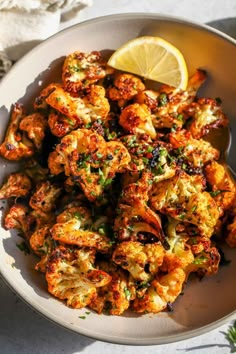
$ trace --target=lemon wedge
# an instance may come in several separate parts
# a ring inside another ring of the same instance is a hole
[[[147,79],[160,82],[181,89],[186,89],[188,81],[188,72],[185,60],[181,52],[177,48],[167,41],[159,37],[143,36],[134,39],[126,43],[114,52],[108,61],[108,65],[116,69],[135,74]]]

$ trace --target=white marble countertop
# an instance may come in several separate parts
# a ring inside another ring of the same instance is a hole
[[[64,353],[69,354],[76,354],[78,353],[89,354],[95,353],[100,354],[116,354],[120,353],[129,354],[183,353],[192,352],[190,353],[215,354],[220,353],[224,354],[231,353],[232,349],[224,335],[231,323],[226,324],[219,328],[203,335],[184,341],[167,345],[138,347],[130,346],[114,345],[93,340],[68,331],[48,321],[31,309],[10,290],[0,278],[0,354],[32,354],[60,354]],[[174,15],[202,23],[210,22],[216,27],[236,37],[236,4],[235,0],[164,0],[160,1],[154,0],[94,0],[94,5],[84,10],[78,14],[77,18],[62,24],[60,28],[64,28],[72,24],[103,15],[128,12],[147,12]]]

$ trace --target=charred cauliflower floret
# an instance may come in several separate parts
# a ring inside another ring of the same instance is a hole
[[[131,241],[127,241],[119,244],[115,249],[113,253],[112,259],[115,263],[119,265],[124,269],[128,270],[134,279],[138,281],[149,281],[157,274],[158,270],[162,263],[165,251],[162,245],[157,243],[147,244],[144,245],[139,242]]]
[[[137,135],[127,135],[121,138],[122,143],[124,144],[130,153],[131,159],[128,169],[133,172],[140,171],[146,169],[150,169],[154,176],[155,181],[163,180],[171,177],[175,175],[176,167],[175,163],[169,154],[168,150],[164,143],[153,142],[148,135],[141,134]]]
[[[160,275],[155,279],[151,283],[147,290],[142,297],[136,297],[133,304],[133,308],[136,312],[141,313],[146,312],[153,313],[157,313],[167,308],[168,304],[172,304],[180,294],[182,290],[186,277],[184,270],[180,268],[177,268],[164,275]]]
[[[73,178],[76,183],[78,183],[83,190],[87,198],[91,201],[96,200],[102,193],[105,188],[111,184],[115,175],[124,171],[127,167],[130,161],[130,156],[126,148],[121,142],[115,141],[106,142],[103,137],[93,131],[86,129],[78,129],[63,137],[60,143],[56,147],[54,154],[59,154],[62,158],[64,166],[65,175]],[[53,157],[49,164],[49,167],[53,166]],[[57,170],[61,166],[57,164]],[[51,174],[54,170],[54,167],[51,171]]]
[[[125,102],[131,99],[137,94],[145,89],[145,86],[141,80],[137,77],[131,74],[123,73],[118,73],[115,77],[114,82],[114,86],[108,88],[107,93],[109,98],[113,101],[118,101],[119,106],[123,106]]]
[[[192,263],[187,266],[186,273],[188,274],[192,272],[195,272],[199,274],[199,276],[203,277],[205,275],[212,275],[217,273],[218,271],[220,259],[220,255],[216,247],[212,247],[206,251],[203,251],[196,255]]]
[[[99,251],[104,253],[108,252],[111,247],[111,242],[105,234],[104,229],[101,234],[98,227],[98,232],[92,229],[93,220],[92,219],[91,214],[87,208],[80,206],[74,206],[70,207],[67,207],[61,214],[57,216],[57,222],[51,229],[51,233],[54,240],[62,242],[66,244],[72,245],[76,245],[80,247],[94,247]]]
[[[154,185],[151,194],[150,201],[151,205],[154,209],[167,214],[178,220],[193,224],[197,226],[202,235],[210,237],[214,231],[214,228],[220,216],[220,213],[217,205],[209,193],[203,191],[203,181],[201,176],[189,176],[184,171],[172,178],[158,183]]]
[[[60,138],[66,135],[66,134],[79,127],[80,123],[74,118],[70,118],[64,114],[61,113],[53,109],[52,108],[48,117],[48,124],[52,134]]]
[[[188,86],[186,90],[176,89],[172,87],[165,85],[162,86],[159,91],[157,108],[153,112],[152,118],[153,124],[156,129],[168,128],[179,127],[181,128],[189,116],[185,111],[186,107],[193,101],[196,95],[197,91],[205,80],[206,76],[205,71],[197,70],[194,74],[189,80]]]
[[[169,140],[171,144],[174,149],[178,149],[180,152],[179,157],[183,160],[185,164],[190,164],[195,167],[201,167],[210,161],[214,160],[218,160],[220,156],[220,152],[216,149],[212,147],[210,143],[202,139],[194,139],[189,131],[182,129],[183,130],[178,130],[169,134]]]
[[[5,199],[13,197],[23,197],[29,194],[31,190],[32,186],[31,179],[25,174],[20,172],[16,172],[9,175],[6,182],[4,183],[0,189],[0,199]]]
[[[6,229],[16,229],[22,232],[23,236],[27,238],[31,235],[32,231],[33,228],[35,224],[35,220],[33,216],[30,213],[30,211],[28,207],[22,204],[17,203],[19,204],[14,204],[7,213],[4,218],[4,225]]]
[[[72,120],[72,122],[76,121],[76,125],[86,125],[90,123],[99,119],[105,120],[109,112],[110,108],[107,98],[105,96],[105,89],[101,86],[96,85],[92,85],[89,89],[87,95],[82,97],[78,96],[72,96],[69,92],[65,91],[62,87],[58,85],[50,94],[46,99],[46,103],[53,108],[58,111]]]
[[[30,246],[34,253],[40,257],[41,257],[40,261],[35,265],[35,269],[42,272],[46,272],[46,265],[50,254],[55,246],[52,238],[50,232],[50,225],[46,225],[36,230],[31,236],[29,240]]]
[[[96,288],[107,285],[111,280],[111,276],[105,272],[94,267],[95,253],[95,249],[72,249],[61,246],[53,251],[49,258],[46,269],[46,278],[48,285],[48,291],[56,297],[62,300],[66,300],[68,306],[75,308],[82,308],[90,304],[96,297]]]
[[[157,92],[153,90],[145,90],[137,93],[138,94],[134,97],[134,101],[139,104],[143,104],[147,105],[149,109],[153,112],[157,109],[158,105],[158,100],[159,92]]]
[[[110,67],[107,64],[103,59],[100,52],[96,51],[90,53],[86,53],[77,51],[67,56],[64,62],[62,73],[62,78],[64,86],[66,90],[73,93],[77,93],[77,91],[83,89],[92,84],[103,78],[108,74],[112,74],[114,70]]]
[[[147,105],[143,104],[134,103],[134,104],[129,105],[123,109],[119,118],[119,123],[123,128],[123,129],[129,133],[135,134],[139,133],[143,134],[147,134],[153,139],[157,138],[156,137],[156,132],[152,122],[151,112]]]
[[[228,209],[232,204],[235,198],[235,194],[236,190],[235,188],[235,184],[224,166],[220,164],[215,161],[213,161],[205,167],[205,171],[206,179],[212,189],[211,195],[212,195],[218,206],[224,210]]]
[[[5,136],[4,140],[0,146],[0,155],[6,159],[15,161],[32,156],[34,153],[34,147],[32,142],[27,138],[26,134],[19,129],[20,123],[24,116],[23,106],[18,103],[16,103],[13,108],[8,126]]]
[[[135,287],[134,282],[128,274],[127,272],[117,267],[113,263],[104,261],[99,263],[99,268],[108,273],[112,278],[110,282],[105,286],[97,289],[97,295],[95,299],[89,304],[89,307],[99,313],[103,313],[103,310],[108,311],[112,315],[122,315],[124,311],[128,309],[130,305],[130,301],[135,298]]]
[[[45,213],[49,212],[55,209],[56,205],[56,202],[60,195],[62,191],[62,188],[49,182],[50,181],[45,181],[38,185],[35,192],[31,197],[29,203],[32,209],[39,210],[40,210]]]
[[[187,112],[192,118],[192,122],[189,128],[191,133],[194,138],[198,139],[207,134],[210,128],[222,127],[226,127],[228,124],[228,119],[223,112],[221,106],[218,101],[213,99],[207,98],[201,98],[194,102],[188,107]]]
[[[44,140],[46,130],[48,126],[48,123],[46,117],[42,113],[38,112],[37,112],[24,117],[23,118],[20,122],[19,129],[26,133],[29,139],[33,142],[35,147],[37,150],[41,149],[43,140]]]
[[[144,173],[140,179],[136,182],[128,185],[123,189],[122,195],[118,203],[117,212],[117,216],[114,223],[114,231],[118,240],[122,241],[127,240],[138,240],[140,237],[149,239],[150,237],[159,240],[163,243],[164,247],[169,247],[165,242],[160,216],[147,206],[148,198],[148,192],[151,187],[150,181],[151,177],[151,173]]]
[[[49,108],[48,103],[47,105],[46,99],[57,87],[61,87],[61,85],[57,83],[52,83],[47,86],[40,92],[39,96],[35,98],[34,104],[34,108],[36,111],[47,112]]]

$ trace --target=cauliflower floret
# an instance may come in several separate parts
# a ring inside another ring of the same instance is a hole
[[[32,140],[37,150],[41,149],[43,140],[45,136],[45,132],[48,126],[48,123],[46,117],[41,113],[37,112],[30,115],[23,117],[23,118],[20,122],[19,128],[26,133],[29,139]]]
[[[22,133],[19,129],[20,123],[24,116],[23,107],[17,102],[13,107],[13,108],[8,126],[5,136],[4,140],[0,146],[0,155],[5,158],[9,160],[19,160],[28,157],[32,156],[34,153],[34,148],[33,144],[27,137],[23,131]]]
[[[30,211],[28,207],[22,204],[17,203],[13,205],[5,216],[4,219],[4,225],[6,229],[16,229],[21,231],[26,238],[28,238],[32,234],[32,230],[35,224],[35,219],[30,213]]]
[[[15,173],[13,173],[8,176],[7,180],[2,186],[0,189],[0,199],[5,199],[13,197],[23,197],[29,194],[30,191],[32,187],[32,184],[30,179],[26,174],[19,172]]]
[[[95,249],[72,249],[61,246],[53,251],[49,258],[46,268],[46,279],[48,283],[48,289],[49,293],[62,300],[66,300],[68,306],[75,308],[82,308],[90,304],[96,297],[96,288],[107,285],[111,280],[111,276],[104,271],[94,268]]]
[[[123,268],[129,271],[133,278],[138,281],[142,281],[146,282],[153,278],[157,273],[159,268],[162,264],[165,251],[162,245],[157,243],[147,244],[144,245],[139,242],[131,241],[126,241],[128,242],[123,242],[116,247],[113,253],[112,260]]]
[[[41,91],[39,96],[35,98],[34,105],[34,110],[38,111],[42,111],[43,112],[47,111],[49,107],[46,101],[46,99],[57,87],[61,87],[61,85],[56,83],[51,83]]]
[[[129,152],[131,157],[131,161],[128,167],[129,171],[140,171],[147,168],[151,169],[154,176],[155,181],[163,180],[171,177],[175,175],[176,167],[175,163],[169,154],[167,147],[165,144],[158,142],[153,142],[148,135],[141,134],[136,135],[127,135],[121,138],[122,143],[126,146]]]
[[[175,219],[196,225],[203,236],[210,237],[214,231],[214,229],[220,216],[219,210],[214,200],[208,192],[203,192],[203,181],[201,176],[189,176],[184,172],[182,172],[170,179],[154,184],[150,198],[151,206],[156,210],[166,213]]]
[[[156,110],[158,106],[158,100],[159,92],[157,92],[153,90],[146,90],[136,93],[138,94],[134,97],[134,101],[139,104],[144,104],[148,106],[148,107],[151,111],[152,112]]]
[[[75,218],[63,223],[57,223],[51,228],[51,232],[53,239],[70,245],[76,245],[80,247],[94,247],[99,251],[104,253],[108,252],[111,247],[111,243],[109,239],[104,235],[102,235],[97,232],[92,231],[81,228],[81,221],[76,218]]]
[[[57,200],[61,194],[62,190],[62,188],[53,184],[48,181],[45,181],[38,185],[37,185],[35,193],[31,196],[29,203],[32,209],[38,210],[38,209],[45,213],[52,211],[56,206],[56,204],[55,204]]]
[[[147,203],[148,199],[148,193],[151,187],[150,180],[151,173],[144,173],[139,180],[126,186],[123,190],[123,192],[118,204],[117,211],[117,216],[114,225],[114,231],[118,240],[136,240],[140,237],[146,236],[150,237],[151,236],[158,239],[163,243],[164,247],[168,247],[165,241],[164,233],[163,232],[160,217],[148,207]]]
[[[201,70],[197,70],[194,74],[189,80],[188,86],[186,90],[176,89],[167,85],[163,85],[159,91],[158,100],[158,105],[153,114],[153,124],[157,129],[166,128],[179,127],[181,128],[189,116],[185,111],[186,107],[193,101],[199,88],[205,80],[206,76],[205,72]]]
[[[212,195],[214,199],[218,206],[224,210],[228,209],[232,204],[235,198],[236,189],[235,184],[224,166],[220,164],[215,161],[213,161],[205,167],[205,173],[206,179],[212,189],[211,195]]]
[[[168,304],[172,304],[180,294],[182,290],[186,277],[184,270],[180,268],[177,268],[164,275],[160,275],[155,279],[151,283],[147,290],[142,297],[136,297],[133,304],[133,308],[136,312],[140,313],[144,312],[157,313],[167,308]]]
[[[50,255],[54,247],[54,243],[50,233],[50,225],[46,225],[36,230],[31,236],[29,240],[30,246],[34,253],[40,257],[41,257],[40,261],[35,265],[35,270],[40,271],[44,273],[46,272],[46,265],[48,261]]]
[[[48,121],[49,127],[53,135],[54,135],[60,138],[66,135],[66,134],[79,127],[79,122],[74,118],[70,118],[65,115],[57,111],[52,109],[48,117]]]
[[[219,159],[221,153],[217,149],[213,148],[210,142],[206,141],[202,139],[194,139],[189,131],[182,129],[183,130],[178,130],[169,134],[169,139],[174,149],[179,149],[181,153],[180,154],[180,158],[183,159],[185,163],[189,164],[189,163],[195,167],[200,167],[204,165],[210,161]]]
[[[134,104],[129,105],[123,109],[119,118],[119,122],[120,124],[124,129],[126,131],[133,134],[141,133],[142,134],[147,134],[153,139],[157,138],[156,137],[156,132],[152,122],[152,119],[151,112],[147,105],[143,104],[134,103]]]
[[[216,247],[212,247],[206,251],[203,251],[197,254],[194,259],[192,263],[187,266],[186,273],[188,274],[192,272],[197,272],[199,276],[203,277],[205,275],[212,275],[217,273],[218,271],[220,259],[220,255]]]
[[[193,103],[188,107],[187,112],[193,119],[189,129],[193,137],[197,139],[201,138],[203,135],[207,134],[210,128],[222,127],[226,127],[228,124],[228,119],[223,112],[220,104],[216,100],[208,98],[201,98],[197,100],[199,101]]]
[[[64,170],[65,161],[62,155],[60,154],[55,150],[51,152],[48,157],[48,166],[49,170],[52,175],[57,175],[65,171]]]
[[[46,99],[46,103],[62,114],[65,115],[78,125],[86,125],[90,123],[99,119],[105,120],[109,112],[110,108],[107,98],[105,96],[105,89],[101,86],[96,85],[92,85],[89,89],[88,93],[83,97],[76,96],[72,96],[69,92],[65,91],[62,87],[58,86],[54,89]]]
[[[114,70],[110,67],[107,64],[103,59],[100,52],[96,51],[89,53],[85,53],[77,51],[67,56],[64,62],[62,73],[62,77],[63,83],[67,91],[69,91],[73,93],[77,93],[77,91],[83,89],[92,84],[103,78],[108,74],[112,74]]]
[[[102,233],[100,233],[100,229],[98,224],[94,228],[92,217],[90,211],[86,208],[82,206],[72,206],[68,205],[62,213],[57,216],[57,223],[51,228],[51,232],[53,239],[67,244],[76,245],[80,247],[94,247],[101,252],[107,253],[111,247],[111,242],[106,235],[105,228],[102,229]],[[94,230],[98,229],[98,231]]]
[[[116,173],[124,172],[130,161],[130,156],[126,148],[121,142],[115,141],[106,142],[103,137],[93,131],[86,129],[79,129],[72,132],[61,139],[61,143],[57,145],[54,154],[59,154],[62,158],[66,176],[72,176],[75,182],[79,184],[90,201],[95,201],[102,193],[105,188],[111,184]],[[53,173],[55,170],[53,160],[49,157],[49,168],[53,165]],[[56,169],[60,170],[60,163],[56,164]]]
[[[121,315],[124,311],[128,309],[130,305],[130,301],[135,298],[135,287],[134,282],[128,274],[123,270],[117,267],[112,263],[108,263],[104,261],[99,263],[99,268],[103,270],[108,273],[112,278],[110,282],[105,286],[97,289],[97,295],[95,299],[89,304],[89,307],[99,313],[102,313],[103,310],[109,311],[110,315]]]
[[[141,80],[137,77],[131,74],[122,73],[118,73],[115,78],[113,87],[109,87],[107,91],[108,97],[113,101],[118,101],[119,106],[124,106],[125,102],[133,98],[137,93],[142,92],[145,88],[145,86]]]

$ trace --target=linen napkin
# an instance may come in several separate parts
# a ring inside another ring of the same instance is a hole
[[[56,33],[59,29],[60,23],[67,21],[78,15],[79,12],[86,7],[92,5],[92,0],[1,0],[0,3],[0,78],[9,70],[12,64],[41,41]]]

